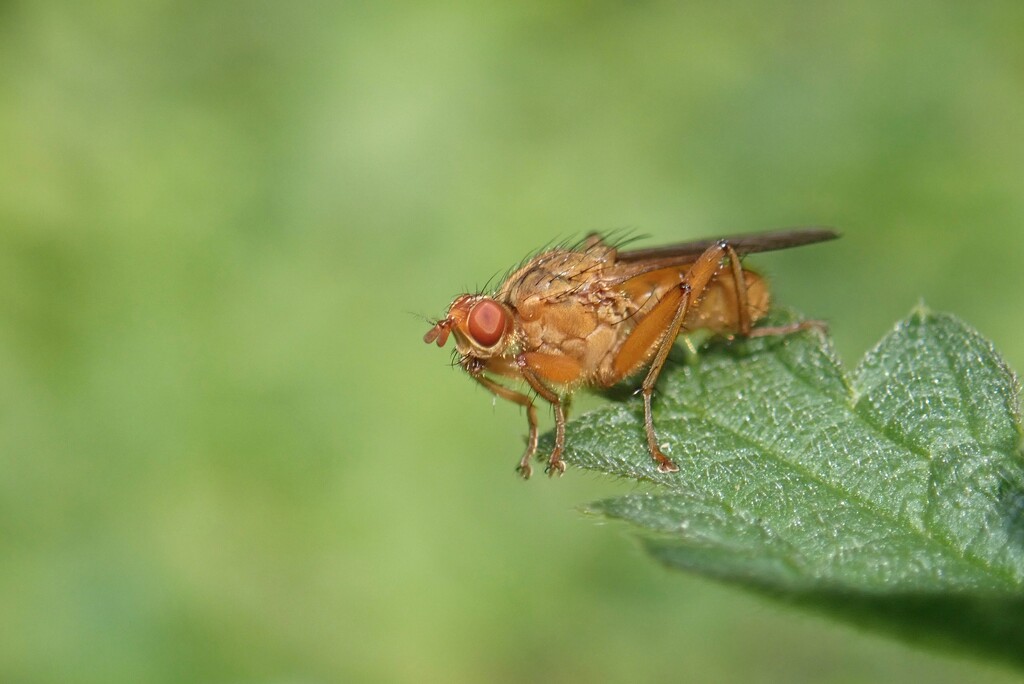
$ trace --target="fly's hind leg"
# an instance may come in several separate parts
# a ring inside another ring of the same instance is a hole
[[[679,471],[678,466],[661,451],[653,423],[652,400],[654,389],[661,370],[678,335],[693,297],[693,288],[687,279],[683,279],[678,285],[668,292],[640,322],[623,344],[613,361],[613,371],[617,377],[624,377],[646,358],[652,347],[657,347],[649,370],[641,386],[644,403],[644,425],[649,451],[659,471],[665,473]]]
[[[619,349],[613,362],[609,385],[630,374],[647,359],[653,348],[654,352],[649,370],[641,386],[644,402],[644,424],[649,451],[659,471],[665,473],[678,471],[678,466],[661,451],[653,421],[652,400],[654,389],[662,368],[692,306],[700,302],[709,284],[721,270],[724,260],[728,259],[732,276],[735,282],[737,304],[739,308],[737,322],[740,334],[751,337],[788,334],[800,330],[823,327],[818,321],[804,321],[789,325],[754,329],[747,283],[737,252],[726,240],[721,240],[706,249],[689,268],[676,287],[668,291],[636,326]]]
[[[672,321],[657,351],[650,368],[641,386],[644,403],[644,412],[645,432],[650,454],[657,464],[658,471],[664,473],[677,472],[680,468],[661,451],[653,422],[652,401],[654,389],[661,370],[678,334],[690,303],[692,294],[692,287],[684,281],[677,287],[680,295]]]
[[[725,251],[730,264],[731,273],[735,284],[739,326],[741,335],[752,338],[757,337],[782,336],[800,331],[814,329],[823,332],[827,331],[827,326],[823,321],[813,320],[800,321],[785,325],[754,328],[748,294],[748,288],[745,274],[738,255],[733,247],[727,242],[723,242]]]
[[[821,333],[826,333],[828,329],[827,323],[820,320],[804,320],[780,326],[770,326],[752,329],[747,336],[752,338],[776,336],[783,336],[802,331],[811,330],[815,330]]]
[[[637,325],[620,348],[613,362],[613,373],[619,377],[624,377],[643,362],[653,347],[655,351],[650,368],[641,386],[644,402],[644,414],[645,430],[649,451],[660,473],[678,472],[678,466],[661,451],[653,421],[652,402],[654,388],[663,366],[680,331],[692,303],[700,301],[709,283],[718,272],[724,259],[731,249],[726,241],[718,241],[701,254],[675,288],[669,291]],[[748,330],[751,326],[746,290],[739,297],[744,307],[740,325]]]

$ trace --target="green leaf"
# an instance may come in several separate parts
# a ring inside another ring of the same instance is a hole
[[[649,457],[644,439],[642,402],[636,399],[606,405],[569,423],[566,459],[571,465],[648,483],[647,491],[591,504],[588,511],[635,525],[648,552],[669,567],[700,573],[914,640],[984,652],[1024,666],[1024,479],[1017,381],[988,341],[956,318],[920,308],[899,324],[848,375],[825,336],[815,332],[714,344],[689,363],[666,366],[659,382],[653,413],[660,440],[681,469],[678,473],[660,474]],[[776,314],[774,322],[792,320],[788,314]]]

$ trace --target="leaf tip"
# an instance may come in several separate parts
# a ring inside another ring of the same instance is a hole
[[[921,298],[914,307],[911,312],[910,316],[913,321],[918,322],[922,321],[933,316],[934,311],[928,306],[923,298]]]

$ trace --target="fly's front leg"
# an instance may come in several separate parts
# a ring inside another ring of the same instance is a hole
[[[561,457],[564,450],[566,416],[562,402],[559,401],[552,404],[554,411],[556,432],[555,441],[555,445],[549,458],[548,465],[544,470],[550,476],[565,474],[566,466]]]
[[[558,395],[543,384],[528,364],[526,355],[521,354],[517,357],[516,361],[524,378],[534,391],[552,405],[554,411],[555,425],[555,439],[554,447],[550,455],[547,468],[545,470],[549,476],[560,475],[565,472],[566,467],[561,457],[564,450],[566,417],[563,403]]]
[[[498,397],[514,402],[526,408],[529,426],[529,434],[527,447],[516,469],[524,479],[529,479],[532,474],[532,468],[529,462],[537,451],[538,441],[538,425],[535,406],[533,402],[528,396],[510,389],[498,383],[483,375],[470,374],[474,379]]]

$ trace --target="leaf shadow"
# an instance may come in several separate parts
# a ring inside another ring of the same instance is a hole
[[[961,595],[915,594],[911,593],[869,596],[859,593],[825,590],[794,594],[779,593],[768,589],[753,587],[754,592],[809,610],[842,617],[857,626],[891,634],[915,645],[943,651],[956,651],[970,655],[984,655],[1018,668],[1024,667],[1024,596],[998,596],[984,597]]]
[[[997,495],[997,509],[1002,520],[1007,537],[1007,543],[1024,549],[1024,463],[1021,463],[1024,455],[1018,455],[1018,463],[1021,467],[1016,468],[1013,472],[1003,471]]]

